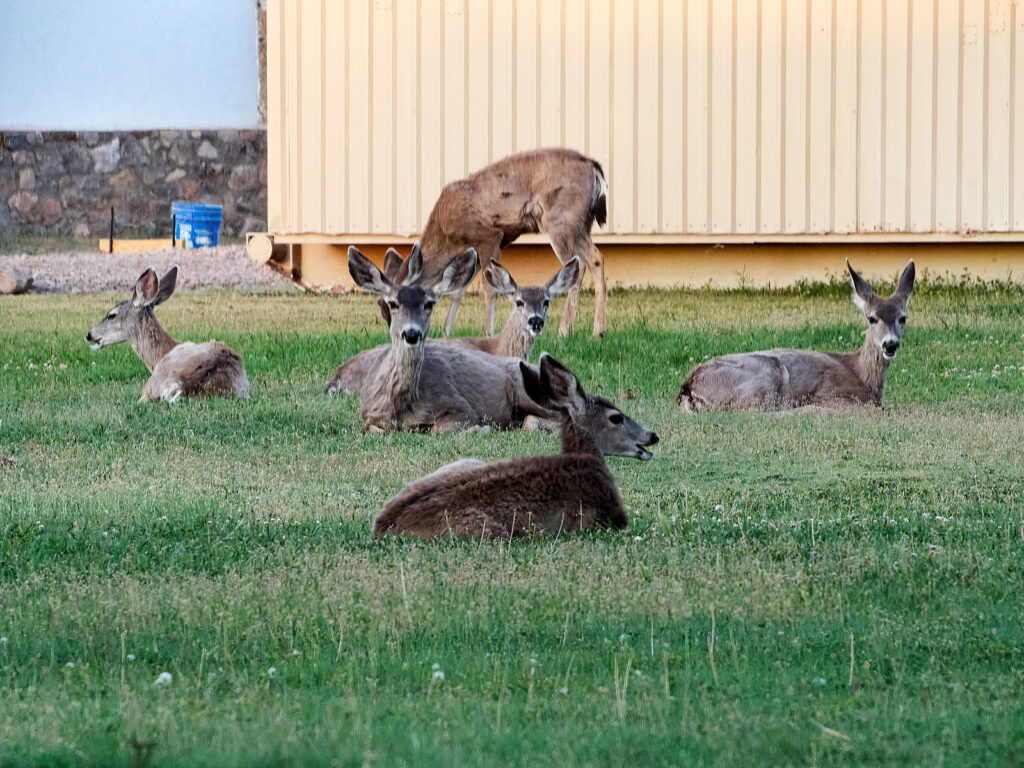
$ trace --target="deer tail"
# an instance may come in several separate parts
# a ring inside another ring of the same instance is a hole
[[[592,161],[595,175],[595,188],[594,201],[592,205],[592,217],[597,221],[598,225],[603,227],[607,221],[607,196],[608,188],[602,167],[597,161]]]

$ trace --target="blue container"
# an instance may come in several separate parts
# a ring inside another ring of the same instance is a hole
[[[172,211],[175,221],[175,238],[184,242],[187,248],[209,247],[218,245],[220,228],[222,221],[222,206],[185,202],[172,202]]]

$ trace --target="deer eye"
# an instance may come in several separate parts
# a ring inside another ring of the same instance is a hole
[[[523,307],[525,302],[521,299],[517,299],[519,300],[516,300],[516,306],[519,307]]]
[[[618,425],[623,423],[624,417],[622,413],[615,412],[609,415],[609,421],[613,424]]]
[[[435,305],[436,302],[432,301],[427,301],[424,306],[425,310],[429,311],[433,309]]]
[[[387,303],[390,308],[394,310],[400,309],[399,308],[399,302],[395,300],[388,300]]]
[[[106,319],[109,320],[115,319],[117,317],[117,313],[112,311],[108,314]]]
[[[870,324],[875,324],[878,322],[878,318],[874,316],[870,316],[868,319]]]
[[[905,315],[904,316],[900,316],[899,321],[900,325],[905,325],[907,321],[907,319]]]
[[[543,303],[544,308],[545,307],[548,307],[550,303],[550,299],[545,299]]]

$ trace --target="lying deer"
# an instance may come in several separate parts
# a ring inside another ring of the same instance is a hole
[[[431,212],[421,238],[425,274],[432,280],[454,256],[470,246],[477,250],[484,268],[500,261],[501,249],[524,233],[545,232],[559,260],[565,265],[578,256],[583,266],[569,292],[559,332],[563,337],[571,331],[577,310],[580,287],[587,265],[593,269],[595,288],[595,336],[605,333],[606,288],[603,257],[593,243],[590,234],[594,221],[603,226],[607,217],[607,185],[600,163],[573,150],[550,147],[509,156],[478,171],[467,178],[450,183],[442,191]],[[486,305],[485,329],[488,336],[494,335],[494,290],[485,280],[483,285]],[[451,336],[464,289],[454,294],[445,327],[445,336]]]
[[[779,349],[761,352],[731,354],[712,359],[697,366],[682,384],[676,402],[686,410],[698,411],[706,409],[782,409],[806,406],[837,407],[846,404],[882,404],[887,370],[899,347],[907,319],[906,312],[915,277],[915,266],[912,259],[904,269],[894,293],[886,299],[878,297],[867,283],[847,264],[853,287],[853,301],[866,316],[869,324],[865,340],[858,352],[841,354]]]
[[[151,372],[139,402],[163,399],[175,403],[183,396],[226,395],[233,393],[243,401],[249,398],[249,384],[242,359],[237,353],[222,343],[213,340],[205,343],[178,342],[163,330],[153,312],[153,308],[167,300],[176,288],[177,269],[175,265],[159,280],[151,267],[138,278],[131,299],[115,305],[103,320],[89,331],[85,338],[94,350],[126,340]]]
[[[647,447],[657,444],[659,437],[629,418],[609,401],[586,393],[572,372],[544,353],[538,368],[519,362],[526,391],[536,402],[561,415],[561,451],[560,455],[523,457],[490,464],[474,459],[459,460],[411,483],[387,503],[372,525],[375,533],[403,533],[421,536],[498,537],[609,527],[624,529],[629,521],[613,476],[602,457],[612,455],[648,460],[653,456]]]
[[[542,286],[520,287],[501,264],[494,263],[484,271],[484,278],[492,287],[495,293],[508,296],[513,305],[508,321],[499,335],[490,337],[456,337],[427,341],[428,348],[435,344],[447,344],[469,348],[504,357],[516,357],[528,361],[536,340],[543,329],[551,298],[567,292],[576,280],[580,266],[579,260],[575,257]],[[387,345],[381,345],[375,348],[362,351],[341,365],[326,389],[330,395],[341,391],[352,395],[359,391],[366,373],[375,363]],[[389,249],[385,258],[383,273],[393,282],[399,282],[404,263],[397,251]],[[390,325],[390,312],[386,301],[379,299],[383,319]]]
[[[433,307],[439,297],[461,290],[474,276],[478,267],[476,252],[470,249],[452,259],[437,280],[424,281],[421,277],[420,248],[414,246],[403,283],[395,284],[354,247],[349,249],[349,270],[358,286],[384,299],[392,342],[382,349],[370,350],[359,390],[364,427],[369,431],[431,429],[437,432],[486,425],[502,428],[519,427],[527,414],[545,417],[551,413],[536,404],[525,392],[517,359],[498,357],[475,350],[425,343]]]

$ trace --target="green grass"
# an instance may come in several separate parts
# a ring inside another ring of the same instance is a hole
[[[368,530],[374,514],[404,483],[450,460],[556,451],[557,437],[544,434],[364,435],[355,399],[328,400],[321,391],[337,363],[385,334],[370,297],[181,293],[158,312],[178,339],[220,338],[244,353],[254,398],[138,405],[146,370],[125,345],[91,353],[82,337],[116,299],[110,296],[0,298],[0,457],[0,526],[0,721],[0,765],[143,765],[142,743],[154,743],[149,765],[920,765],[1019,765],[1024,759],[1024,453],[1024,301],[1013,287],[923,287],[914,296],[903,347],[891,370],[885,410],[837,414],[682,414],[673,407],[679,381],[704,356],[782,345],[841,350],[858,345],[864,325],[844,288],[806,288],[785,293],[615,292],[606,339],[542,337],[540,344],[663,438],[651,463],[609,459],[633,519],[627,531],[499,543],[375,539]],[[481,320],[480,300],[468,300],[459,316],[465,334]],[[174,681],[153,686],[162,671]]]

